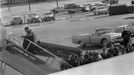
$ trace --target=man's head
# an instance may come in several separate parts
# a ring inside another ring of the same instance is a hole
[[[24,29],[27,34],[29,34],[31,31],[32,30],[28,27],[25,27]]]

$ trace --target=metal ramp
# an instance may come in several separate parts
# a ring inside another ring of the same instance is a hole
[[[61,62],[66,64],[66,66],[67,64],[69,68],[72,68],[72,66],[65,61],[58,57],[52,53],[48,51],[36,44],[29,40],[27,41],[29,41],[29,45],[27,46],[26,51],[22,46],[22,44],[23,38],[22,38],[18,35],[14,34],[10,34],[9,36],[8,34],[8,40],[11,45],[9,45],[6,49],[1,52],[0,53],[0,61],[4,62],[4,63],[21,73],[25,75],[44,75],[60,71],[59,66],[58,68],[55,66],[53,66],[54,64],[60,66],[60,64]],[[43,60],[42,60],[38,57],[27,51],[27,50],[30,46],[31,44],[35,45],[38,48],[44,51],[47,55],[46,56],[48,57],[44,57],[47,59]],[[57,64],[54,63],[58,62],[57,63]]]

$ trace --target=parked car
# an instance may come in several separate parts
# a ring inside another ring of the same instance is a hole
[[[69,4],[65,4],[64,7],[60,7],[52,9],[51,8],[51,12],[55,13],[64,12],[68,12],[68,13],[72,12],[76,12],[80,11],[85,12],[87,11],[85,7],[81,7],[80,5],[77,5],[73,3]]]
[[[109,7],[111,5],[104,3],[92,3],[90,9],[92,11],[93,11],[98,7]]]
[[[60,7],[56,8],[50,9],[51,12],[56,13],[62,12],[66,12],[67,11],[63,8],[65,7]]]
[[[41,20],[37,14],[28,14],[27,17],[27,23],[37,23],[41,22]]]
[[[116,29],[115,27],[115,32],[119,33],[123,33],[121,32],[124,31],[124,27],[127,31],[130,31],[133,35],[134,33],[134,22],[130,22],[129,24],[120,26],[119,25]]]
[[[10,22],[12,26],[13,25],[22,24],[23,22],[23,20],[21,16],[14,16],[11,20]]]
[[[110,28],[106,27],[104,28],[100,28],[96,29],[95,33],[91,34],[90,33],[82,34],[76,36],[72,36],[72,41],[74,44],[78,44],[81,46],[79,47],[84,47],[88,45],[105,46],[104,45],[110,46],[109,45],[111,44],[109,43],[114,43],[122,41],[120,40],[121,38],[121,33],[117,33],[113,32]]]
[[[66,11],[67,9],[68,13],[72,12],[70,13],[74,12],[73,13],[81,11],[82,12],[87,12],[86,8],[84,7],[79,6],[81,5],[77,5],[74,3],[70,3],[72,4],[65,4],[64,7]]]
[[[43,17],[41,18],[42,22],[50,21],[54,21],[55,19],[55,14],[50,12],[51,13],[45,13]]]
[[[94,15],[106,14],[110,13],[109,12],[108,8],[109,9],[107,6],[102,6],[94,8],[94,9],[93,11]]]

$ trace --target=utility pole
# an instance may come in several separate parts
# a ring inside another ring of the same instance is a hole
[[[29,10],[30,11],[31,11],[31,7],[30,0],[28,0]]]
[[[8,0],[8,11],[10,11],[10,0]]]
[[[58,1],[58,0],[56,0],[57,8],[59,7],[58,4],[59,6]]]

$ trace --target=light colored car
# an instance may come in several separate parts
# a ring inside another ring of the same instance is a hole
[[[69,4],[65,4],[64,7],[60,7],[51,9],[49,10],[54,13],[65,12],[69,12],[67,13],[73,12],[73,13],[81,11],[83,12],[87,12],[88,11],[84,8],[86,7],[82,7],[79,5],[77,5],[73,3]]]
[[[37,23],[41,22],[41,20],[37,14],[28,14],[27,17],[27,23]]]
[[[66,12],[67,11],[63,8],[65,7],[60,7],[56,8],[50,9],[51,12],[56,13],[62,12]]]
[[[110,43],[120,42],[119,41],[118,39],[122,38],[121,37],[121,33],[117,33],[113,32],[110,28],[106,27],[105,28],[101,28],[97,29],[96,30],[94,34],[86,33],[88,34],[81,34],[77,36],[72,36],[72,42],[75,44],[80,44],[81,47],[86,47],[84,46],[91,45],[101,46],[108,45],[106,46],[110,45]]]
[[[11,20],[10,22],[12,26],[13,25],[22,24],[23,22],[23,20],[21,16],[14,16]]]
[[[128,31],[130,31],[133,35],[134,33],[134,22],[130,22],[130,23],[126,25],[118,26],[119,27],[115,28],[115,32],[120,33],[124,30],[124,28]]]
[[[110,9],[106,6],[99,6],[101,7],[96,7],[93,11],[94,15],[107,14],[109,13],[108,9]]]
[[[45,13],[43,17],[41,18],[42,22],[50,21],[54,21],[55,19],[55,14],[50,12],[51,13]]]

